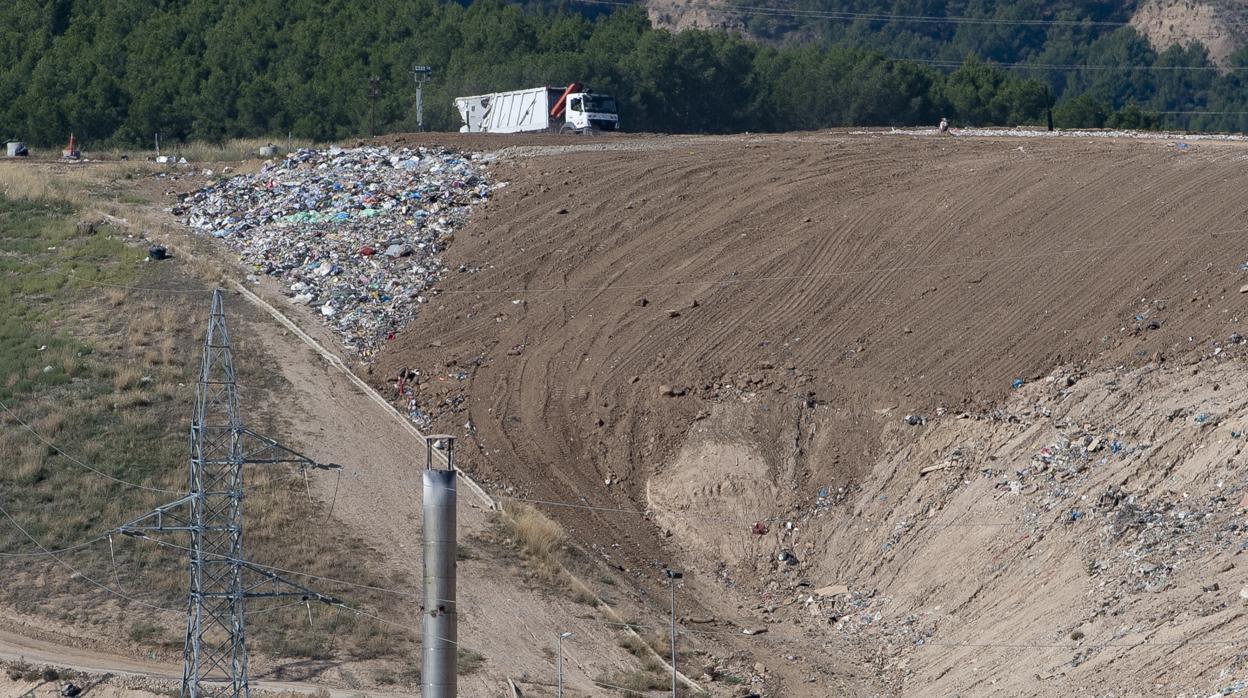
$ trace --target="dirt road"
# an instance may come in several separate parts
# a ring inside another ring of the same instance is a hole
[[[159,664],[135,660],[128,657],[75,648],[63,644],[33,639],[19,634],[0,630],[0,661],[26,662],[31,664],[53,666],[96,675],[106,674],[123,678],[152,679],[177,687],[183,671],[180,665]],[[332,698],[399,698],[407,694],[327,688],[313,684],[265,680],[252,680],[252,690],[267,693],[291,692],[301,694],[312,695],[326,689]]]

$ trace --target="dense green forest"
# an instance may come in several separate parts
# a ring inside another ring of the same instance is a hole
[[[0,135],[43,145],[62,142],[72,130],[89,145],[149,143],[156,132],[166,141],[260,135],[330,139],[368,133],[371,76],[379,77],[376,122],[382,131],[415,129],[413,63],[434,66],[434,80],[426,88],[426,125],[442,131],[459,127],[453,96],[579,80],[618,97],[625,130],[672,132],[775,131],[833,126],[933,124],[946,115],[956,124],[1044,124],[1050,105],[1058,126],[1185,127],[1242,131],[1248,124],[1243,114],[1167,114],[1248,110],[1240,69],[1218,74],[1199,45],[1156,52],[1125,23],[1131,3],[1098,2],[861,0],[836,4],[846,12],[992,19],[982,22],[811,16],[808,12],[829,12],[823,0],[800,0],[788,14],[762,13],[748,0],[736,0],[753,40],[728,32],[655,30],[640,7],[616,4],[510,3],[488,0],[464,4],[422,0],[49,0],[8,0],[0,30]],[[1023,68],[1016,63],[1082,66],[1077,69]],[[1248,67],[1248,51],[1234,61]]]

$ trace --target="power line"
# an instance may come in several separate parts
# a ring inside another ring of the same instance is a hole
[[[1218,71],[1223,70],[1216,66],[1150,65],[1142,64],[1118,65],[1083,64],[1045,64],[1025,62],[999,62],[984,59],[984,66],[1013,69],[1037,69],[1059,71],[1102,70],[1106,71],[1119,70],[1123,71],[1138,70],[1167,71]],[[918,63],[940,68],[962,68],[967,63],[935,59],[892,57],[885,57],[885,60]],[[1248,70],[1248,66],[1229,66],[1226,70]]]
[[[595,679],[591,679],[593,683],[601,687],[609,688],[636,695],[652,695],[657,689],[653,690],[641,691],[620,686]]]
[[[40,552],[18,553],[10,553],[0,552],[0,557],[11,558],[42,557],[74,551],[91,545],[107,538],[117,530],[114,529],[90,539],[74,545],[54,550],[45,550]]]
[[[302,600],[256,610],[247,609],[247,617],[250,618],[262,613],[266,613],[296,606],[305,606],[309,603]]]
[[[811,10],[705,3],[694,2],[682,6],[730,14],[734,13],[781,17],[854,21],[859,20],[931,24],[964,24],[1025,27],[1044,26],[1118,27],[1130,26],[1130,22],[1118,22],[1094,20],[1024,19],[979,18],[964,16],[912,15]],[[1248,69],[1248,66],[1233,65],[1229,66],[1203,65],[1197,66],[1132,64],[1124,65],[1070,64],[1044,64],[1025,62],[1000,62],[984,61],[994,66],[1011,69],[1032,69],[1058,71],[1202,71],[1224,72]],[[943,68],[961,68],[965,63],[940,59],[893,57],[884,56],[884,60],[913,62]],[[643,5],[620,0],[576,0],[586,4],[626,7]]]
[[[913,644],[916,648],[931,647],[1008,649],[1065,649],[1154,646],[1158,647],[1201,646],[1215,647],[1248,644],[1248,639],[1214,640],[1185,639],[1181,640],[1144,640],[1137,642],[1111,638],[1100,642],[1084,641],[1055,642],[1049,641],[1021,642],[992,642],[928,641]],[[634,630],[669,631],[668,625],[649,625],[587,619],[579,619],[581,623],[609,626]],[[678,631],[678,634],[736,638],[753,637],[740,632],[728,630],[693,630],[686,628]],[[852,638],[846,637],[815,638],[822,642],[835,641],[851,642]]]
[[[116,483],[137,489],[154,492],[169,494],[186,495],[186,492],[147,486],[121,479],[88,464],[70,455],[55,444],[41,435],[29,424],[23,420],[4,402],[0,400],[0,408],[6,412],[19,424],[39,441],[73,463],[93,473]]]
[[[1053,251],[929,264],[909,264],[865,269],[740,278],[727,278],[716,280],[700,280],[647,284],[612,284],[596,286],[572,286],[520,289],[462,289],[442,290],[437,293],[498,294],[551,293],[564,292],[593,293],[620,290],[635,291],[694,286],[723,286],[756,283],[769,283],[823,279],[941,269],[978,265],[1051,258],[1075,254],[1084,254],[1137,247],[1144,247],[1248,232],[1248,228],[1220,231],[1196,233],[1139,241],[1106,245],[1071,248]]]
[[[332,603],[328,605],[356,614],[363,617],[366,617],[378,622],[400,628],[410,632],[414,629],[407,625],[392,621],[358,609],[353,608],[342,603]],[[438,639],[458,645],[458,642],[444,638],[438,637]]]
[[[910,15],[841,11],[809,10],[794,8],[778,8],[762,6],[740,6],[692,1],[681,6],[719,12],[851,21],[860,20],[928,24],[958,24],[1026,26],[1122,27],[1129,26],[1128,22],[1082,19],[1077,20],[1055,19],[1016,19],[986,18],[952,15]],[[579,3],[610,6],[646,8],[642,4],[620,0],[575,0]]]
[[[280,572],[310,579],[332,583],[399,596],[418,598],[421,594],[353,582],[334,578],[247,561],[247,565],[273,572]],[[191,548],[155,538],[145,535],[137,535],[138,538],[152,542],[160,546],[176,549],[187,552],[192,552]],[[206,553],[206,555],[228,562],[234,562],[234,559],[226,555]]]
[[[1099,643],[1013,642],[975,642],[935,641],[919,643],[916,647],[981,648],[995,649],[1078,649],[1082,647],[1137,647],[1146,646],[1175,647],[1188,645],[1197,646],[1232,646],[1246,643],[1248,640],[1206,640],[1186,639],[1170,641],[1142,641],[1138,642],[1111,640]],[[46,548],[15,520],[8,511],[0,506],[0,513],[42,551],[31,554],[50,557],[87,581],[107,592],[136,604],[157,610],[172,611],[176,610],[147,603],[109,587],[84,574],[57,557],[54,551]],[[257,564],[249,563],[254,566],[345,585],[404,596],[416,596],[411,593]],[[348,612],[410,631],[409,626],[337,602],[328,604]],[[585,619],[581,622],[620,628],[651,630],[666,630],[666,626],[659,626],[609,621],[598,621]],[[678,634],[726,637],[740,637],[740,633],[729,631],[693,630],[685,628]],[[190,548],[144,536],[140,537],[160,545],[190,552]],[[255,611],[250,615],[306,604],[301,601]],[[106,534],[74,547],[79,547],[106,538]],[[992,526],[1013,524],[963,524],[969,526]],[[616,512],[629,510],[607,509]],[[121,529],[112,529],[111,533]]]
[[[107,530],[92,538],[72,546],[54,550],[50,550],[40,546],[40,552],[20,553],[0,553],[0,557],[53,557],[57,554],[83,548],[106,539],[115,534],[121,534],[147,541],[157,545],[185,552],[193,552],[190,547],[151,537],[145,534],[131,535],[123,526]],[[247,561],[250,566],[274,572],[279,572],[321,581],[398,596],[417,598],[421,596],[417,593],[365,584],[288,569]],[[234,561],[229,556],[217,554],[206,553],[210,556],[228,562]],[[441,599],[434,599],[440,601],[448,601]]]
[[[1168,115],[1177,114],[1202,115],[1239,115],[1248,114],[1248,111],[1243,110],[1233,111],[1207,111],[1195,110],[1185,111],[1166,110],[1162,111],[1156,111],[1151,113]]]
[[[46,548],[31,534],[16,521],[3,506],[0,506],[0,513],[28,539],[46,555],[75,575],[80,577],[95,586],[109,593],[138,605],[156,610],[178,612],[178,610],[154,605],[131,597],[119,591],[105,585],[88,576],[60,558],[54,553]]]
[[[120,289],[129,291],[159,293],[196,294],[203,294],[212,293],[211,289],[189,289],[145,287],[131,286],[93,280],[81,277],[71,272],[67,272],[47,266],[33,265],[35,270],[60,275],[85,284],[108,288]],[[32,272],[18,272],[22,273],[34,273]]]
[[[622,513],[650,518],[654,516],[656,512],[631,509],[597,506],[586,504],[522,498],[504,495],[494,495],[499,499],[534,504],[568,508],[572,508],[610,513]],[[979,522],[936,524],[926,528],[972,528],[1005,527],[1024,524],[1024,521],[1013,521],[1009,522]],[[680,512],[680,516],[691,517],[709,518],[723,521],[723,514],[702,514],[690,512]],[[886,527],[878,526],[868,530],[878,530]],[[855,526],[854,530],[865,530]],[[764,517],[765,520],[777,517]]]

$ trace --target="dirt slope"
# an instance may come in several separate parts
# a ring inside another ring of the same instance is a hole
[[[1245,403],[1239,387],[1247,377],[1241,346],[1193,364],[1096,372],[1058,371],[1054,380],[1024,387],[994,414],[945,418],[925,427],[894,426],[892,454],[878,462],[861,490],[821,511],[815,506],[788,543],[800,549],[836,550],[836,555],[816,555],[807,574],[847,585],[851,593],[806,602],[789,618],[835,646],[862,648],[904,695],[1206,695],[1242,692],[1248,684],[1240,643],[1246,626],[1243,516],[1246,505],[1243,464]]]
[[[689,615],[710,614],[731,631],[776,619],[771,639],[753,646],[761,652],[799,658],[764,670],[782,695],[826,695],[829,686],[873,694],[881,685],[821,660],[818,643],[790,653],[791,626],[775,603],[785,583],[820,583],[838,575],[826,546],[793,551],[802,564],[788,572],[775,555],[791,542],[749,534],[755,520],[775,529],[816,504],[816,492],[872,485],[897,447],[890,434],[904,415],[992,411],[1011,391],[1011,382],[1043,377],[1057,364],[1108,367],[1184,357],[1212,338],[1224,338],[1237,328],[1246,225],[1241,176],[1248,151],[1233,144],[937,138],[827,133],[791,136],[618,141],[609,151],[526,144],[509,149],[495,171],[508,185],[460,235],[447,255],[453,274],[413,328],[393,343],[373,371],[379,387],[405,368],[422,372],[417,398],[449,430],[469,433],[462,464],[498,490],[538,500],[653,512],[655,521],[611,511],[545,507],[588,547],[653,594],[663,563],[690,569]],[[820,665],[836,674],[808,684]]]

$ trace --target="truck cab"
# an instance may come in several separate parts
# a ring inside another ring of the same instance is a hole
[[[582,132],[603,131],[618,131],[619,120],[618,111],[615,99],[608,95],[583,92],[576,92],[567,95],[566,123],[562,130]]]
[[[591,133],[599,131],[619,131],[620,123],[616,101],[610,95],[595,93],[581,83],[575,81],[563,88],[546,86],[513,91],[458,97],[453,101],[462,119],[461,132],[518,133],[558,132],[567,133]]]

